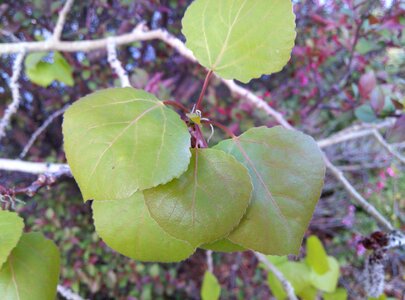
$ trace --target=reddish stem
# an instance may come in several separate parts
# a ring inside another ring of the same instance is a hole
[[[188,112],[188,109],[182,104],[176,101],[169,100],[166,100],[162,102],[166,105],[169,105],[177,108],[181,110],[186,113]]]
[[[196,104],[196,109],[200,109],[201,104],[205,94],[207,88],[210,80],[213,74],[213,72],[211,69],[207,74],[200,94],[198,100]]]
[[[196,146],[200,145],[202,149],[203,148],[208,148],[208,143],[206,141],[200,128],[196,123],[194,129],[195,127],[196,139]]]
[[[218,122],[211,120],[207,121],[203,121],[205,125],[206,124],[211,124],[219,128],[232,138],[236,138],[235,134],[229,129],[225,126]]]

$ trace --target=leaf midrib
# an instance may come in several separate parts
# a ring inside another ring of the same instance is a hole
[[[18,286],[16,279],[14,270],[12,262],[13,257],[12,254],[10,254],[9,259],[9,265],[12,277],[12,279],[15,289],[17,297],[18,300],[20,300],[20,298]]]
[[[241,153],[253,170],[255,174],[259,180],[261,185],[265,188],[265,190],[269,197],[273,205],[276,209],[276,211],[279,216],[282,220],[285,225],[288,232],[290,235],[290,229],[289,224],[286,217],[285,217],[277,203],[274,198],[271,192],[264,181],[261,175],[258,171],[248,155],[242,146],[239,140],[240,139],[236,137],[234,138],[233,139],[234,143],[239,149]]]
[[[244,1],[238,10],[236,15],[232,23],[228,29],[227,35],[225,39],[224,43],[212,68],[214,71],[216,67],[220,62],[228,46],[229,42],[230,36],[233,30],[235,25],[239,18],[241,12],[245,5],[247,1],[248,0],[244,0]]]

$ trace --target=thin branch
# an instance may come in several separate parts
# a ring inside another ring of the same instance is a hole
[[[66,299],[69,300],[85,300],[81,296],[75,293],[71,290],[61,285],[58,285],[57,288],[57,292]]]
[[[7,159],[0,158],[0,170],[6,171],[21,172],[33,174],[45,174],[58,173],[62,171],[66,173],[67,175],[70,174],[70,167],[66,164],[49,163],[33,162],[28,162],[19,160]]]
[[[59,41],[51,39],[45,41],[13,43],[0,43],[0,54],[16,53],[20,51],[21,47],[25,47],[27,52],[57,51],[66,52],[87,52],[100,49],[105,49],[110,39],[113,39],[117,46],[121,45],[130,44],[134,42],[141,41],[156,40],[156,39],[164,41],[171,46],[177,49],[178,46],[181,50],[182,46],[185,53],[180,53],[188,58],[194,57],[193,56],[192,52],[186,48],[182,42],[165,31],[161,29],[151,30],[146,30],[144,24],[140,23],[132,32],[114,37],[93,40],[73,41]]]
[[[359,193],[347,179],[344,175],[342,171],[332,164],[325,154],[323,154],[325,163],[330,172],[340,181],[346,190],[352,197],[359,206],[370,215],[385,229],[390,231],[393,230],[392,224],[371,204]]]
[[[59,14],[59,17],[57,21],[56,25],[54,29],[53,36],[53,40],[56,41],[60,41],[63,29],[66,19],[66,17],[70,10],[73,4],[74,0],[67,0],[64,6]]]
[[[206,253],[207,269],[209,272],[213,273],[214,269],[213,264],[213,260],[212,255],[213,251],[211,250],[207,250]]]
[[[395,124],[395,119],[391,118],[377,124],[367,124],[355,125],[345,129],[325,139],[320,140],[316,143],[318,143],[319,147],[324,148],[335,144],[344,142],[350,140],[372,135],[375,130],[391,127]]]
[[[388,152],[402,163],[405,164],[405,158],[390,145],[389,145],[378,131],[374,129],[373,132],[373,134],[376,139],[387,151]]]
[[[116,46],[115,42],[113,38],[109,38],[108,41],[107,45],[108,61],[111,67],[119,77],[121,84],[122,87],[131,87],[130,81],[128,75],[126,71],[122,66],[121,62],[119,61],[117,57]]]
[[[55,119],[64,113],[69,106],[70,105],[66,105],[66,106],[50,115],[45,121],[34,133],[31,137],[27,144],[26,144],[24,148],[19,156],[20,159],[23,159],[27,154],[30,149],[35,142],[37,138],[41,135],[54,120]]]
[[[255,106],[259,109],[261,109],[274,118],[279,124],[288,129],[294,129],[283,116],[283,115],[269,106],[264,100],[260,98],[250,91],[236,84],[235,81],[222,79],[223,83],[228,86],[231,92],[246,100]]]
[[[21,47],[14,62],[12,70],[13,72],[10,83],[10,86],[12,94],[12,102],[7,108],[2,119],[0,121],[0,141],[4,137],[6,133],[6,129],[10,122],[12,115],[16,113],[20,103],[20,94],[18,80],[21,72],[23,60],[25,55],[25,48]]]
[[[255,256],[265,265],[268,270],[268,271],[272,272],[281,283],[286,293],[289,300],[298,300],[298,299],[295,294],[293,286],[291,284],[277,268],[268,260],[266,256],[258,252],[254,252]]]

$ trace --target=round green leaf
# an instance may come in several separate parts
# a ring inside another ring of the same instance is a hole
[[[342,288],[338,288],[332,293],[323,293],[323,299],[326,300],[347,300],[348,296],[348,293],[346,289]],[[381,297],[378,299],[386,299],[386,297],[383,298]],[[369,299],[371,299],[370,297]]]
[[[26,73],[28,77],[32,82],[41,86],[46,87],[50,85],[55,79],[69,86],[73,86],[74,82],[72,74],[73,70],[69,64],[59,52],[53,52],[53,61],[52,63],[42,60],[49,54],[46,52],[40,52],[38,53],[32,53],[28,55],[25,60],[25,67]]]
[[[93,216],[97,233],[104,241],[109,246],[116,251],[133,259],[140,261],[175,262],[183,260],[190,256],[195,250],[191,245],[184,241],[178,240],[171,236],[161,229],[157,223],[151,218],[144,201],[144,197],[142,192],[137,192],[127,199],[99,201],[94,201],[92,205],[93,211]]]
[[[251,181],[246,168],[231,156],[221,151],[210,149],[193,149],[189,169],[180,178],[176,179],[165,185],[144,191],[146,203],[152,216],[165,231],[177,238],[187,241],[195,247],[205,243],[213,242],[227,235],[239,222],[244,214],[249,203],[252,189]]]
[[[215,242],[201,245],[200,248],[208,250],[212,250],[218,252],[234,252],[247,251],[248,249],[243,248],[243,247],[232,242],[225,238]]]
[[[16,213],[7,211],[0,210],[0,269],[5,261],[6,261],[8,256],[12,250],[17,244],[23,231],[24,224],[22,219]]]
[[[221,287],[215,275],[208,271],[206,271],[203,279],[201,291],[201,299],[204,300],[215,300],[219,299],[221,291]]]
[[[296,35],[295,28],[295,17],[290,0],[220,0],[196,0],[188,7],[182,22],[183,27],[182,31],[186,38],[186,46],[193,51],[194,55],[202,65],[214,71],[220,76],[227,79],[235,79],[246,82],[263,74],[268,74],[280,71],[290,58]]]
[[[102,200],[127,198],[137,191],[163,184],[179,176],[186,171],[190,158],[190,137],[187,127],[177,114],[149,93],[131,88],[114,88],[93,93],[79,100],[70,107],[65,114],[63,128],[66,157],[85,200],[91,199]]]
[[[324,274],[329,270],[328,257],[324,248],[321,241],[320,241],[318,237],[317,237],[313,235],[307,239],[306,247],[307,245],[307,252],[306,261],[308,265],[312,267],[315,272],[319,274]]]
[[[337,286],[340,270],[339,264],[338,262],[334,257],[328,256],[329,271],[321,275],[313,271],[311,273],[310,280],[312,285],[319,289],[319,290],[331,293],[335,291]]]
[[[23,234],[17,245],[10,254],[7,261],[0,271],[0,299],[17,300],[31,300],[36,299],[47,300],[51,300],[55,299],[57,285],[59,277],[60,259],[58,250],[54,243],[38,233],[30,233],[28,234]]]
[[[297,131],[288,130],[281,127],[266,128],[261,127],[250,129],[239,137],[221,142],[213,148],[220,149],[231,154],[248,168],[254,186],[252,200],[246,214],[237,228],[228,236],[229,240],[246,248],[255,250],[266,254],[285,255],[293,253],[298,254],[302,239],[313,213],[316,204],[320,196],[325,172],[325,167],[320,149],[312,138]]]

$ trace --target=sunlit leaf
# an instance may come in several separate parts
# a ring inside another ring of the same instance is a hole
[[[345,300],[348,298],[348,294],[346,289],[342,288],[338,288],[337,290],[332,293],[324,293],[323,295],[323,299],[326,300]]]
[[[157,223],[151,218],[148,210],[145,204],[142,192],[137,192],[127,199],[99,201],[94,201],[92,205],[93,211],[93,216],[97,233],[103,240],[106,244],[116,251],[122,254],[139,261],[147,261],[172,262],[184,260],[194,252],[194,248],[190,246],[187,242],[178,240],[171,236],[161,229]]]
[[[311,286],[307,286],[307,287],[300,291],[299,296],[301,300],[316,300],[318,299],[317,294],[318,296],[318,292],[317,289]]]
[[[267,254],[285,255],[298,252],[305,232],[311,218],[322,189],[325,170],[323,159],[319,148],[312,138],[297,131],[288,130],[281,127],[266,128],[262,127],[250,129],[239,137],[221,142],[213,148],[222,150],[230,154],[247,167],[251,176],[254,188],[251,203],[246,214],[239,225],[229,236],[229,240],[246,248],[251,249]]]
[[[247,82],[253,78],[259,77],[263,74],[268,74],[280,71],[290,58],[290,54],[294,45],[295,35],[295,18],[290,0],[249,0],[195,0],[188,8],[182,21],[183,27],[182,31],[186,38],[186,46],[191,49],[198,60],[202,65],[214,71],[220,76],[227,79],[237,79],[243,82]]]
[[[306,288],[310,287],[309,276],[310,278],[310,270],[306,264],[302,262],[294,262],[288,261],[284,263],[277,266],[278,269],[291,284],[293,286],[295,294],[298,294]],[[271,290],[273,294],[277,300],[282,300],[286,299],[287,295],[281,283],[275,275],[271,271],[268,274],[268,283]]]
[[[54,243],[38,233],[31,233],[22,235],[17,245],[10,254],[7,261],[0,271],[0,299],[15,300],[31,300],[35,299],[48,300],[53,300],[56,296],[56,290],[59,278],[60,259],[58,250]]]
[[[45,52],[39,52],[37,53],[32,53],[28,55],[25,60],[25,67],[26,73],[29,79],[34,83],[44,87],[48,86],[55,80],[59,81],[69,86],[73,86],[74,83],[72,75],[73,69],[59,52],[54,52],[52,62],[42,60],[49,54]]]
[[[137,191],[163,184],[182,174],[186,170],[190,160],[190,137],[187,127],[177,114],[149,93],[131,88],[115,88],[100,91],[89,95],[77,101],[65,112],[63,127],[65,150],[68,162],[85,200],[92,199],[103,200],[127,198]]]
[[[324,248],[320,240],[315,236],[310,236],[307,240],[306,246],[307,246],[306,250],[307,250],[306,262],[307,262],[309,266],[311,266],[316,273],[321,274],[325,274],[329,269],[328,257]]]
[[[286,256],[267,255],[267,259],[273,264],[277,266],[277,265],[282,264],[286,262],[288,262],[288,257]]]
[[[72,75],[72,68],[64,58],[59,52],[55,52],[53,57],[54,61],[54,68],[55,80],[57,80],[64,83],[69,86],[73,86],[74,83]]]
[[[329,271],[321,275],[313,271],[311,274],[310,278],[311,284],[321,291],[329,292],[330,293],[335,291],[337,286],[339,276],[340,272],[339,264],[335,258],[330,256],[328,257],[329,265]]]
[[[239,222],[245,212],[250,200],[252,188],[251,181],[247,169],[230,155],[218,150],[210,149],[193,149],[191,162],[187,171],[178,179],[152,189],[144,191],[145,199],[152,216],[164,230],[176,238],[187,241],[194,246],[215,241],[227,235]]]
[[[8,256],[12,250],[17,244],[23,231],[24,224],[22,219],[16,213],[7,211],[0,210],[0,269],[5,261],[6,261]]]
[[[201,291],[201,296],[202,300],[215,300],[219,299],[221,288],[215,275],[208,271],[206,271],[204,275]]]

